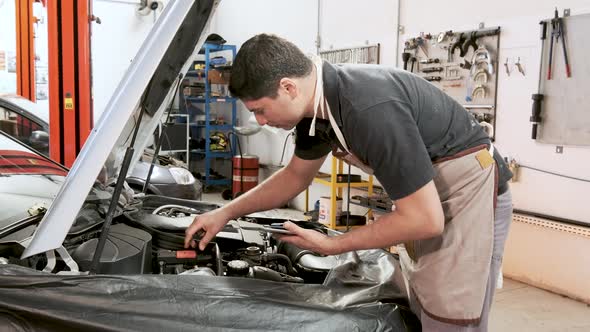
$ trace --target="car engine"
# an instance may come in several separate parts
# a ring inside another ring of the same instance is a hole
[[[100,266],[97,273],[114,275],[129,274],[168,274],[242,277],[294,283],[323,283],[328,271],[337,264],[335,257],[320,255],[278,240],[269,233],[261,230],[252,230],[252,225],[275,223],[283,220],[250,217],[230,221],[216,237],[203,251],[191,248],[184,248],[184,231],[196,216],[219,207],[215,204],[149,195],[139,199],[115,218],[100,258]],[[64,242],[64,247],[81,272],[89,271],[99,239],[103,219],[99,209],[92,205],[83,207]],[[68,273],[68,259],[61,258],[52,266],[43,253],[24,260],[18,260],[20,250],[5,251],[0,246],[0,256],[8,262],[54,273]],[[322,225],[304,222],[320,231],[326,232]]]

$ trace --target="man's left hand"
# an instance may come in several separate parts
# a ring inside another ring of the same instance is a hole
[[[291,222],[284,222],[284,228],[295,235],[274,235],[278,238],[283,241],[293,244],[298,247],[303,249],[307,249],[320,254],[327,255],[331,255],[338,254],[337,239],[336,237],[329,237],[317,231],[309,229],[305,229],[298,226]]]

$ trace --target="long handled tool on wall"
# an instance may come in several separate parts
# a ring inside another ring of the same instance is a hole
[[[541,54],[540,61],[539,78],[538,89],[537,93],[532,95],[533,102],[532,111],[532,115],[530,118],[530,122],[532,122],[532,134],[531,138],[536,140],[537,136],[537,128],[540,123],[542,119],[540,115],[541,111],[542,102],[544,97],[541,90],[542,77],[543,59],[545,43],[547,26],[547,22],[544,21],[540,22],[541,28],[541,33],[540,37],[541,41]]]

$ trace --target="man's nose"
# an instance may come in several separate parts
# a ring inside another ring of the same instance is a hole
[[[266,125],[269,122],[261,115],[255,115],[255,118],[259,125],[262,126]]]

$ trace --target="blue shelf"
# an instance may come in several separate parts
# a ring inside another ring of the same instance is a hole
[[[231,180],[229,179],[212,179],[210,178],[206,180],[206,183],[209,185],[229,185],[231,184]]]
[[[236,102],[238,98],[226,97],[209,97],[208,102],[220,102],[218,103],[227,102]],[[185,97],[185,101],[186,100],[190,102],[207,103],[207,98],[203,97]]]
[[[193,149],[189,151],[192,153],[194,153],[208,155],[212,157],[225,157],[229,158],[232,157],[232,153],[228,151],[207,151],[203,149]]]
[[[203,70],[190,70],[185,73],[184,77],[188,77],[203,78],[204,80],[205,76],[205,71]]]
[[[208,77],[210,69],[216,69],[212,65],[213,53],[221,51],[230,51],[234,60],[237,52],[235,45],[221,45],[205,43],[202,48],[204,55],[204,61],[195,61],[190,68],[185,74],[184,78],[199,78],[198,82],[203,86],[203,96],[185,96],[183,93],[184,88],[179,89],[180,111],[189,112],[189,109],[197,108],[206,116],[202,124],[194,123],[189,124],[197,134],[197,137],[205,138],[205,147],[202,149],[194,149],[190,150],[191,154],[196,154],[204,157],[204,173],[201,179],[205,187],[211,185],[231,185],[231,175],[224,179],[219,179],[211,174],[212,162],[216,159],[231,159],[232,155],[231,151],[220,151],[210,150],[211,144],[210,135],[216,131],[231,131],[237,123],[237,98],[211,96],[215,90],[213,86],[220,86],[210,82]],[[226,123],[222,125],[218,124],[212,124],[212,119],[211,115],[214,109],[214,103],[229,103],[231,106],[231,119],[226,119]],[[236,135],[232,135],[228,138],[230,146],[237,146],[237,140]],[[199,69],[196,69],[195,64],[199,63],[203,66]],[[191,105],[191,103],[198,103],[203,105]],[[190,83],[190,80],[186,80],[187,87]]]
[[[233,128],[233,126],[229,124],[221,125],[213,125],[212,124],[208,125],[209,128],[219,130],[232,130]],[[190,124],[191,127],[194,127],[203,128],[208,126],[205,124]]]
[[[206,71],[203,69],[192,69],[194,70],[189,70],[185,73],[184,77],[191,77],[198,78],[202,78],[204,79],[207,75]],[[212,69],[220,69],[219,67],[215,67]],[[220,83],[211,83],[214,84],[222,84]]]
[[[225,44],[221,45],[209,43],[205,43],[203,46],[203,47],[205,50],[209,50],[210,52],[225,51],[223,50],[231,51],[235,51],[235,46],[233,45],[229,45]]]

